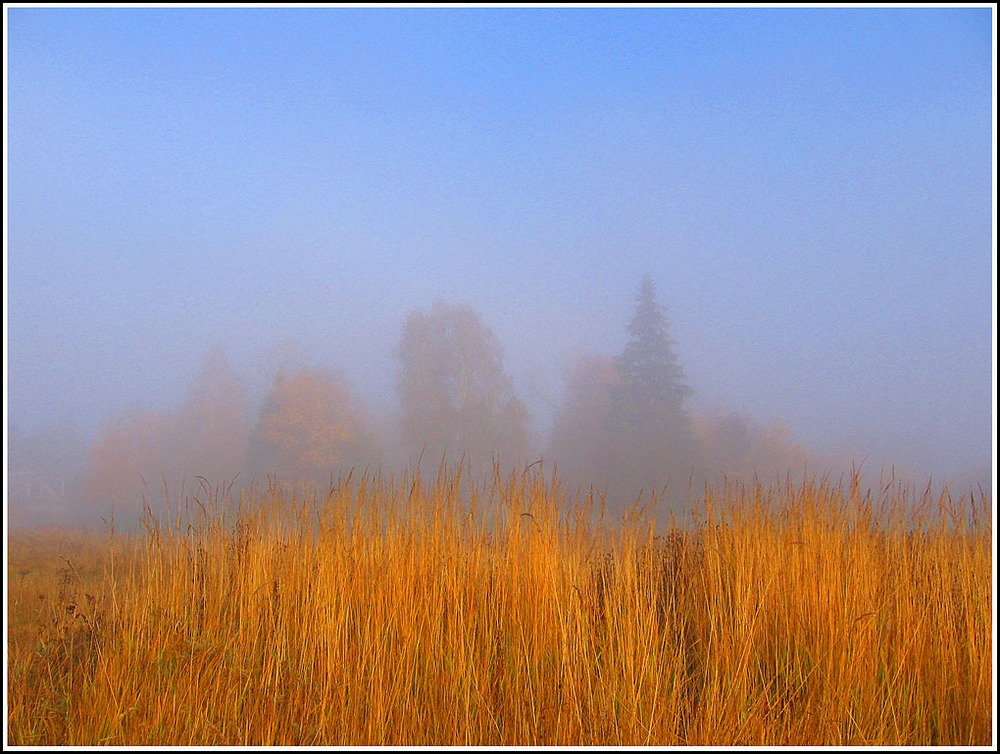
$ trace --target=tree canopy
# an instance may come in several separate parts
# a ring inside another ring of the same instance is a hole
[[[397,389],[401,405],[401,440],[413,455],[423,453],[436,461],[446,458],[487,461],[497,458],[504,463],[513,463],[522,459],[527,450],[529,413],[523,402],[514,394],[512,381],[504,370],[502,351],[497,337],[483,322],[479,314],[468,305],[436,301],[429,311],[415,310],[407,318],[396,354],[398,363]]]
[[[643,278],[637,297],[637,307],[628,329],[631,336],[618,362],[623,385],[619,391],[624,399],[642,411],[651,410],[660,415],[683,414],[683,402],[692,392],[687,384],[684,372],[675,353],[666,313],[657,300],[655,285],[651,276],[647,274]]]
[[[653,279],[648,274],[643,277],[636,299],[636,310],[628,328],[630,336],[618,361],[621,382],[612,388],[611,396],[609,444],[615,457],[614,485],[625,495],[636,495],[640,490],[646,493],[668,486],[668,497],[676,503],[686,493],[696,460],[696,443],[683,403],[692,392],[676,354],[665,309],[659,304]]]
[[[351,468],[377,462],[379,455],[377,438],[370,429],[364,411],[355,404],[346,383],[333,372],[317,369],[303,369],[277,375],[273,389],[264,402],[251,442],[251,466],[258,472],[275,473],[284,481],[322,483]]]
[[[650,275],[645,275],[642,280],[637,297],[636,311],[628,327],[630,338],[618,360],[620,382],[612,392],[612,413],[619,430],[630,434],[639,433],[676,442],[690,440],[689,421],[683,406],[684,401],[692,392],[687,384],[684,372],[675,353],[668,320],[664,309],[658,302],[654,283]]]
[[[550,449],[563,476],[576,485],[594,485],[616,505],[626,505],[643,496],[666,489],[669,502],[679,503],[687,491],[697,458],[697,444],[683,403],[691,392],[673,345],[666,311],[658,302],[652,277],[644,276],[637,295],[635,312],[627,329],[630,337],[619,356],[582,359],[568,376],[565,404],[556,417]]]

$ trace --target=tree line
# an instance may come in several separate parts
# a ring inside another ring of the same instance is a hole
[[[441,301],[409,313],[396,351],[398,416],[390,431],[380,427],[340,374],[324,367],[279,367],[258,412],[250,416],[246,395],[221,346],[208,353],[181,406],[174,412],[134,412],[107,426],[89,447],[77,491],[86,511],[133,510],[143,497],[170,496],[203,484],[244,486],[252,480],[310,485],[321,490],[350,470],[376,472],[419,463],[435,472],[440,463],[461,464],[481,473],[492,473],[494,463],[513,470],[541,458],[570,491],[586,494],[591,489],[622,506],[654,493],[676,504],[714,475],[745,473],[763,466],[779,470],[805,461],[806,454],[778,431],[763,430],[739,415],[691,418],[684,404],[692,392],[675,351],[666,310],[658,301],[654,280],[647,274],[640,283],[625,345],[618,356],[583,356],[568,372],[563,400],[546,443],[531,440],[531,415],[504,366],[501,343],[476,310],[466,304]]]

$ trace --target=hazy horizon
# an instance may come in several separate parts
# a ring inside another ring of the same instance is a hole
[[[59,422],[74,424],[88,441],[129,409],[170,412],[180,407],[207,353],[221,343],[253,402],[261,400],[273,377],[274,351],[293,341],[306,363],[337,370],[377,421],[391,422],[397,409],[395,353],[408,315],[441,299],[472,306],[497,337],[516,392],[532,413],[532,434],[542,453],[577,358],[621,354],[642,275],[653,276],[692,395],[686,407],[696,417],[739,413],[762,426],[783,423],[792,440],[833,464],[856,461],[944,481],[995,467],[995,8],[581,8],[525,9],[9,8],[5,6],[5,429],[31,434]]]

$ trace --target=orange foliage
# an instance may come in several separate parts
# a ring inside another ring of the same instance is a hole
[[[164,442],[169,430],[167,416],[152,412],[142,412],[106,428],[101,437],[90,447],[88,467],[83,480],[84,497],[91,505],[104,510],[114,506],[137,506],[144,493],[143,482],[155,484],[165,471]]]
[[[334,374],[320,370],[301,370],[279,376],[263,407],[252,443],[253,462],[258,471],[278,474],[289,479],[319,481],[349,467],[374,460],[375,440],[367,427],[363,410],[355,406],[345,382]]]

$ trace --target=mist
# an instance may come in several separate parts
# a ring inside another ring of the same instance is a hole
[[[103,9],[5,8],[5,514],[9,526],[101,526],[110,515],[134,523],[145,500],[278,480],[322,489],[348,473],[435,473],[443,460],[485,477],[538,464],[576,495],[595,488],[619,509],[657,489],[677,508],[717,480],[813,475],[837,480],[859,469],[873,487],[889,477],[960,494],[993,490],[995,467],[995,129],[992,9]],[[625,365],[645,281],[650,280],[673,376],[655,401]],[[637,418],[673,405],[654,430]]]

